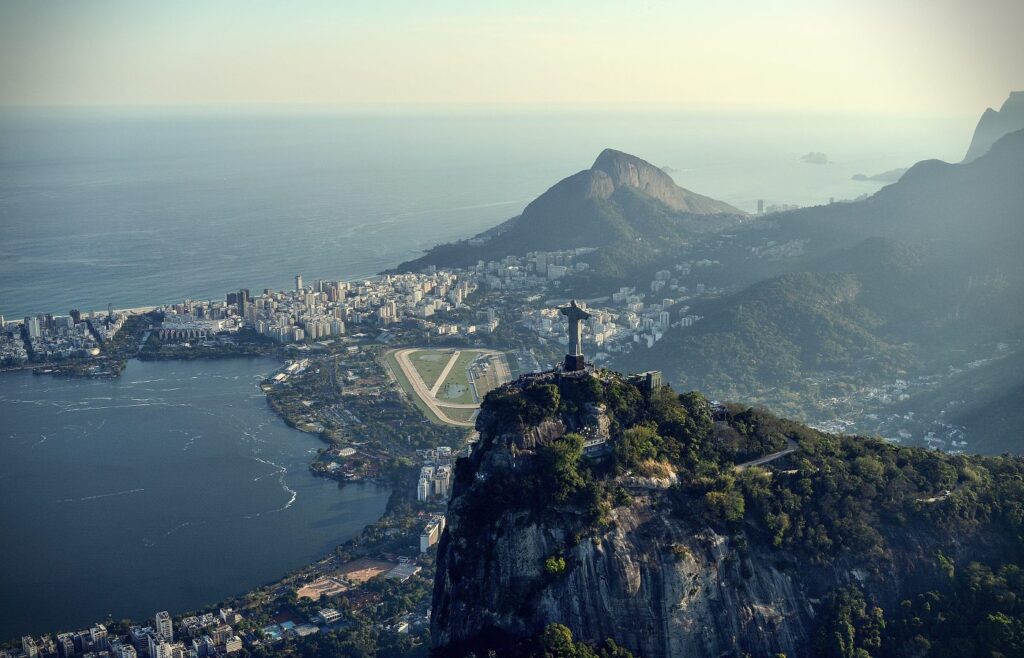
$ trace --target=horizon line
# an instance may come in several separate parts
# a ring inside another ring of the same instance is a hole
[[[226,103],[210,102],[156,103],[0,103],[0,113],[9,114],[42,112],[47,113],[93,112],[211,114],[259,114],[379,116],[428,115],[444,116],[465,114],[502,116],[547,115],[654,115],[727,118],[736,117],[834,119],[838,118],[959,119],[980,117],[985,108],[972,112],[915,113],[907,111],[797,109],[740,107],[730,106],[714,107],[664,103],[593,103],[571,102],[546,103],[542,102],[395,102],[353,101],[343,102],[292,103],[288,102]]]

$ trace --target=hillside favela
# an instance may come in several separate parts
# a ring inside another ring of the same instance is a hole
[[[1024,23],[1024,4],[1010,0],[578,2],[320,2],[7,0],[0,15],[0,658],[1024,658]]]

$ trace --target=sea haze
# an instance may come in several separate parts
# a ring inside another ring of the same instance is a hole
[[[390,491],[374,485],[339,485],[312,475],[307,464],[321,444],[314,436],[289,428],[270,411],[256,383],[276,365],[271,359],[238,359],[209,362],[130,362],[120,380],[63,379],[20,372],[0,375],[0,524],[0,638],[84,627],[107,617],[145,619],[158,610],[187,611],[273,580],[329,551],[381,516]]]
[[[189,297],[212,298],[236,288],[289,287],[295,272],[313,278],[348,278],[374,274],[438,243],[471,235],[519,213],[526,203],[563,177],[589,167],[602,148],[615,147],[669,168],[679,185],[752,211],[758,198],[770,203],[817,204],[876,191],[881,184],[849,180],[856,173],[875,174],[928,158],[959,159],[969,140],[974,118],[929,119],[706,116],[649,115],[413,116],[364,117],[338,114],[172,114],[158,111],[53,110],[0,114],[0,313],[11,319],[33,313],[159,304]],[[824,152],[832,164],[805,164],[800,157],[809,152]]]

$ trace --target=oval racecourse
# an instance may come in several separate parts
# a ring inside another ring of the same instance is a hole
[[[483,349],[453,349],[405,348],[387,352],[385,360],[392,375],[417,406],[433,421],[450,425],[469,428],[473,427],[480,403],[488,391],[510,380],[511,376],[504,353]]]

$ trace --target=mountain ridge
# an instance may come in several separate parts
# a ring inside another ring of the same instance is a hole
[[[1004,135],[1024,128],[1024,91],[1012,91],[1004,102],[998,111],[990,107],[986,109],[979,120],[963,162],[970,162],[980,157],[989,151],[993,144]]]
[[[806,245],[802,256],[770,264],[743,254],[724,264],[722,270],[759,273],[739,281],[721,297],[692,301],[693,312],[705,318],[688,328],[671,328],[656,344],[616,356],[611,365],[624,370],[662,369],[668,380],[724,398],[755,399],[795,416],[815,406],[813,395],[821,395],[817,409],[824,414],[830,399],[852,386],[876,386],[894,379],[946,372],[960,357],[966,362],[987,357],[999,342],[1017,346],[1024,324],[1019,311],[1024,300],[1024,267],[1019,256],[1024,250],[1024,185],[1024,130],[1002,136],[987,154],[972,162],[952,164],[934,160],[917,163],[901,179],[864,201],[833,204],[783,213],[772,218],[778,227],[769,232],[752,230],[750,240],[801,241]],[[831,303],[833,285],[853,292],[844,304]],[[978,445],[1008,447],[1009,441],[986,441]],[[672,262],[662,261],[651,268],[668,268]],[[1013,386],[1009,374],[1001,379]]]
[[[413,271],[430,265],[461,267],[509,255],[523,255],[530,251],[547,251],[583,247],[599,248],[636,240],[679,242],[689,236],[734,225],[746,217],[746,213],[728,204],[680,187],[661,169],[638,157],[612,149],[604,149],[589,168],[562,179],[528,204],[521,214],[467,240],[437,246],[419,258],[400,264],[396,271]]]

